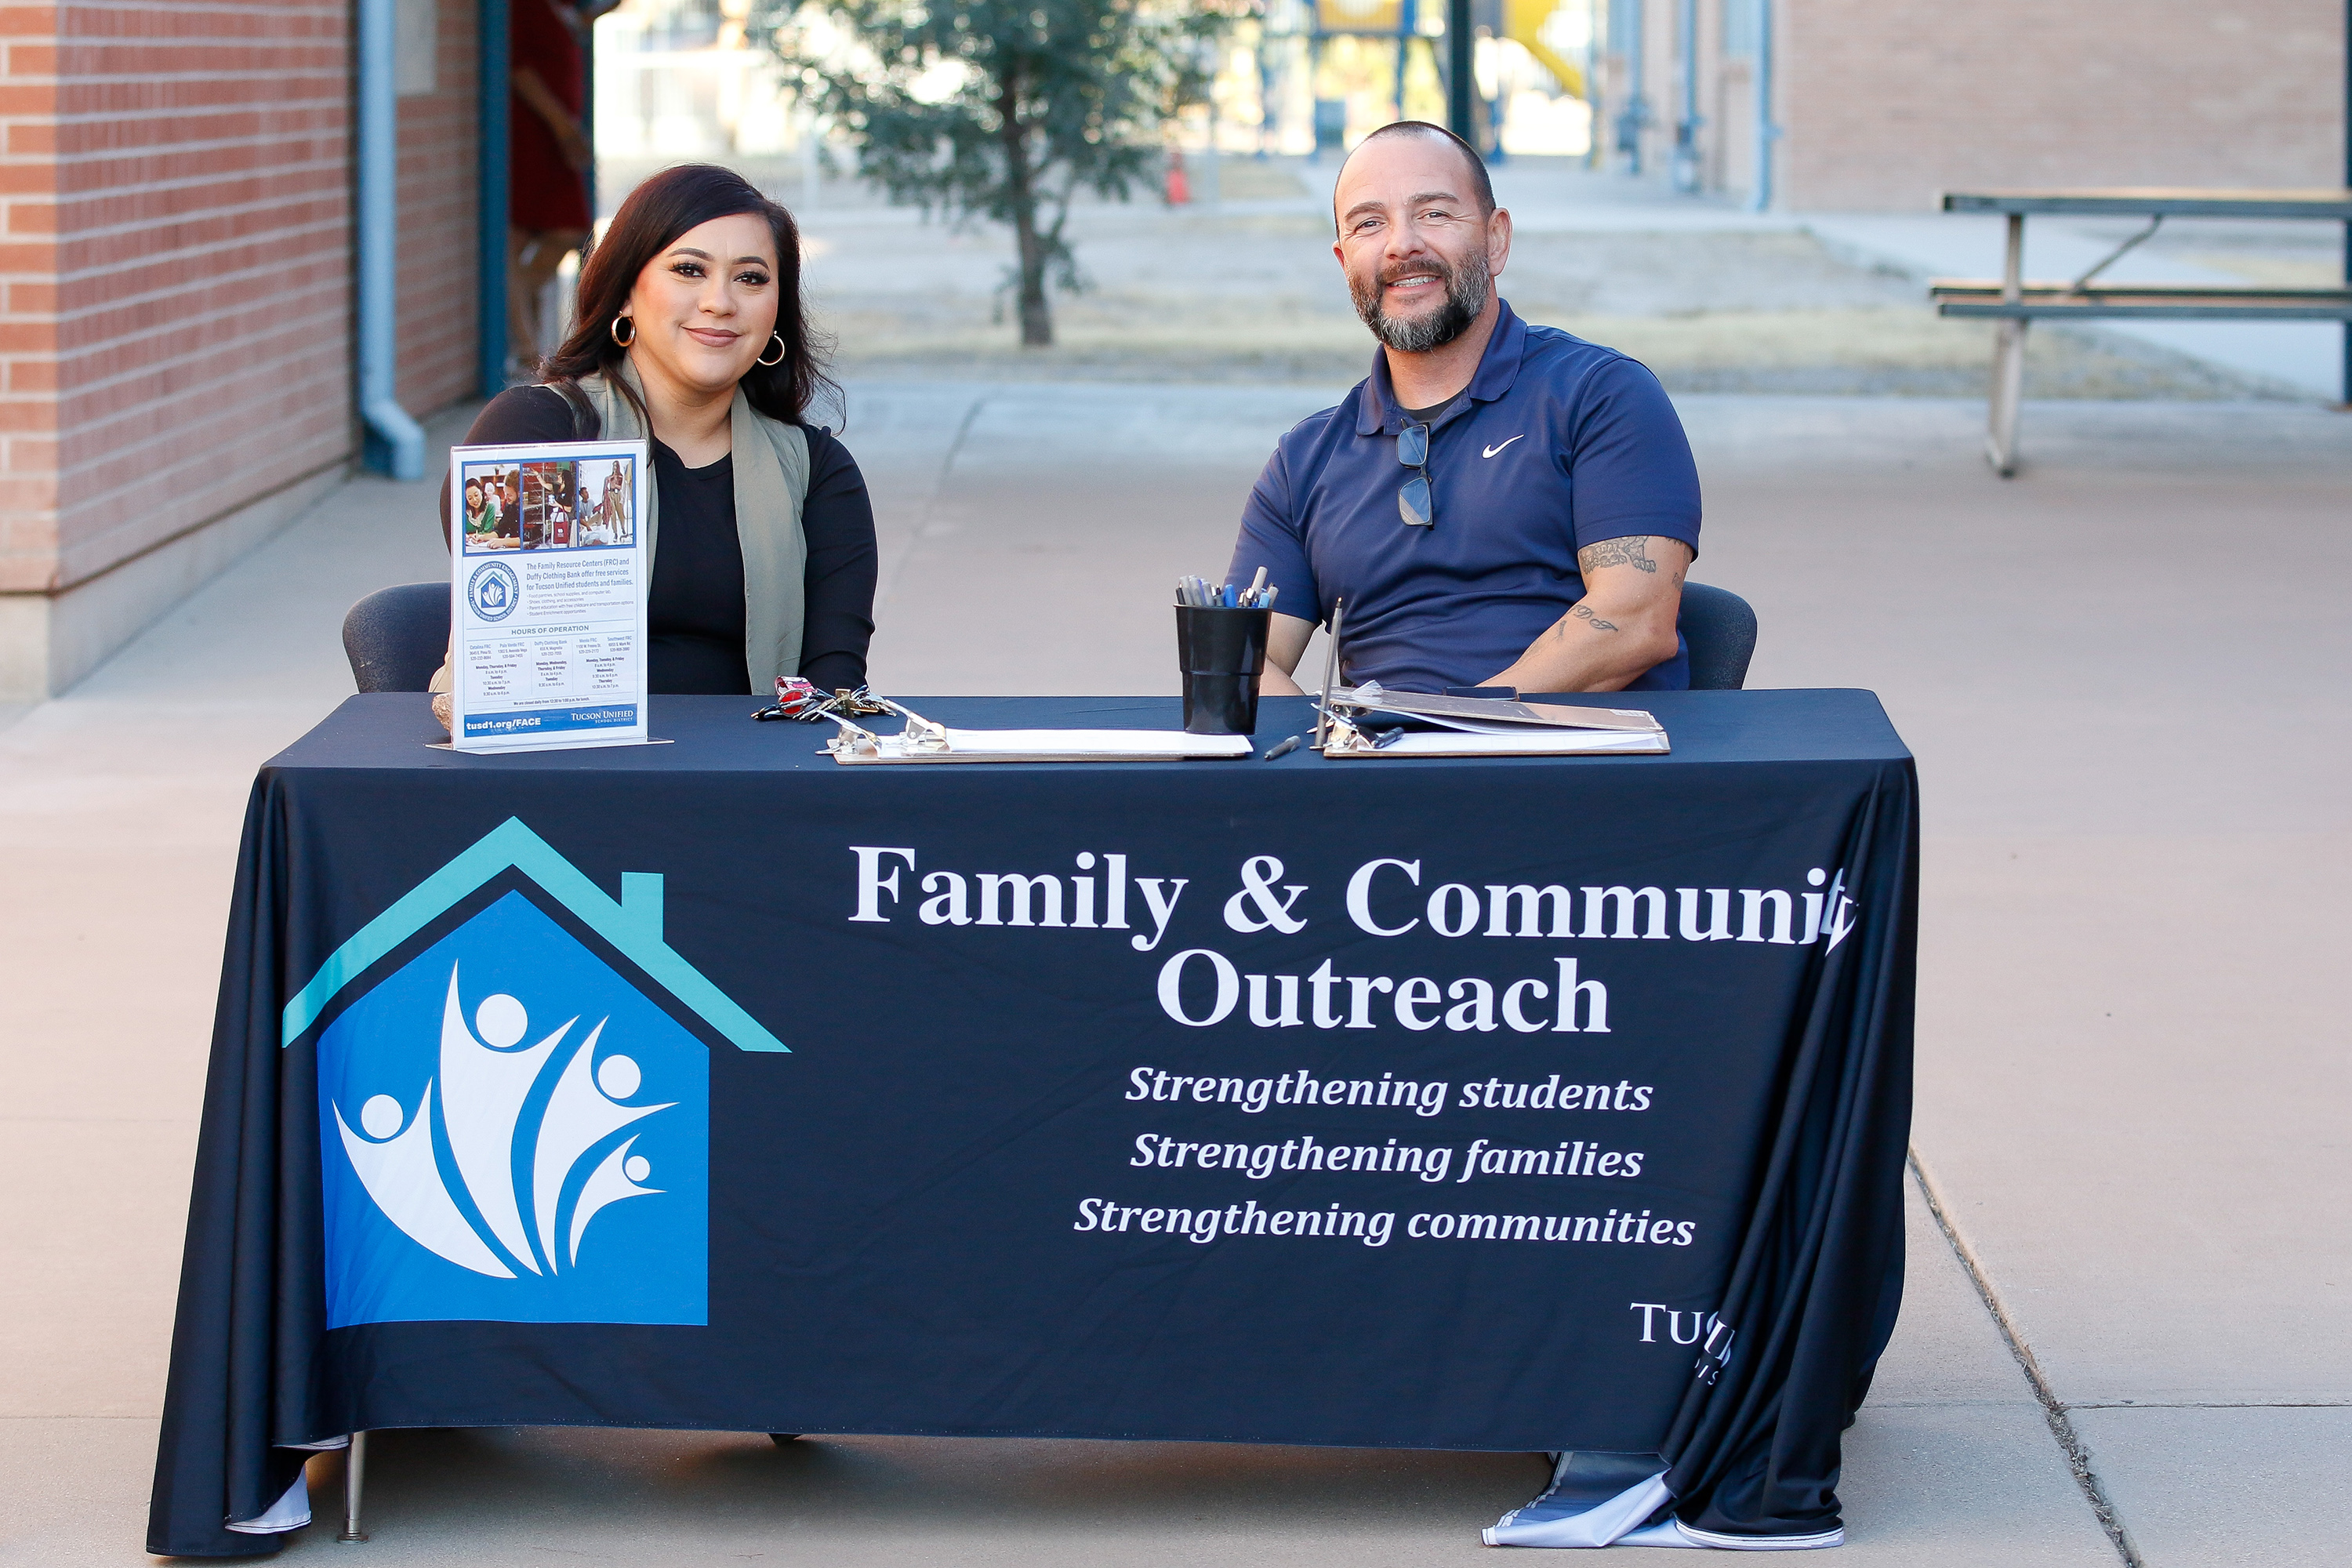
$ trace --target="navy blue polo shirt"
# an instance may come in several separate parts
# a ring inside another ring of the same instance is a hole
[[[1396,494],[1410,473],[1396,458],[1402,419],[1381,351],[1371,374],[1338,406],[1308,417],[1284,437],[1247,500],[1229,579],[1245,584],[1263,564],[1280,593],[1276,612],[1322,621],[1343,596],[1346,679],[1427,692],[1482,683],[1513,663],[1585,593],[1576,559],[1579,549],[1618,537],[1664,535],[1697,548],[1702,507],[1694,460],[1677,415],[1654,374],[1633,359],[1556,329],[1523,322],[1506,303],[1465,396],[1454,399],[1432,427],[1428,463],[1436,522],[1425,529],[1402,521]],[[1685,689],[1689,681],[1686,641],[1674,658],[1643,673],[1628,689]]]

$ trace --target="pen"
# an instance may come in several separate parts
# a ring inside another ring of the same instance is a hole
[[[1295,734],[1268,750],[1261,760],[1271,761],[1286,755],[1298,748],[1301,742],[1301,737]]]

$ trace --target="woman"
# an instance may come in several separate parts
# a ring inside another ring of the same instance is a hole
[[[870,505],[860,470],[841,443],[805,416],[825,378],[800,293],[800,245],[792,216],[728,169],[691,164],[656,174],[633,192],[583,261],[578,286],[578,330],[546,363],[547,385],[509,388],[482,410],[466,438],[475,446],[649,437],[654,468],[643,525],[651,559],[648,689],[656,693],[767,694],[778,676],[800,674],[825,690],[865,684],[877,555]]]
[[[468,544],[478,544],[495,531],[498,515],[493,503],[489,502],[484,484],[478,479],[468,480],[465,489],[466,531]]]

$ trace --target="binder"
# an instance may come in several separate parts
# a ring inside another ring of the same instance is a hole
[[[1404,756],[1434,757],[1664,754],[1672,749],[1664,726],[1647,710],[1572,703],[1535,703],[1517,700],[1456,697],[1393,691],[1369,681],[1356,688],[1331,689],[1325,702],[1328,721],[1323,752],[1327,757]],[[1382,732],[1377,721],[1392,721],[1398,727]]]

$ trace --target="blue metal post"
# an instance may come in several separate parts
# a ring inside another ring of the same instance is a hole
[[[1675,147],[1672,170],[1673,184],[1679,191],[1696,192],[1701,184],[1697,133],[1702,122],[1698,110],[1697,53],[1698,0],[1682,0],[1677,27],[1680,48],[1680,110],[1675,128]]]
[[[1755,163],[1749,207],[1756,212],[1769,211],[1773,198],[1775,144],[1780,133],[1774,116],[1774,38],[1775,7],[1772,0],[1750,0],[1756,10],[1751,79],[1755,107],[1754,128]]]
[[[1601,52],[1607,11],[1601,0],[1588,0],[1588,23],[1584,63],[1584,96],[1588,110],[1588,145],[1584,167],[1592,171],[1601,166],[1603,153],[1602,96],[1600,86]]]
[[[1394,119],[1400,121],[1405,118],[1406,73],[1408,65],[1410,43],[1417,26],[1416,0],[1401,0],[1396,44]]]
[[[1629,80],[1626,103],[1617,117],[1617,142],[1620,152],[1625,155],[1625,173],[1638,177],[1643,170],[1643,136],[1649,121],[1646,84],[1645,38],[1647,0],[1618,0],[1624,22],[1622,47]]]
[[[1478,130],[1474,116],[1474,44],[1471,0],[1448,0],[1446,23],[1448,129],[1475,147],[1479,142]]]
[[[424,431],[396,401],[397,174],[396,0],[359,0],[357,22],[356,287],[358,400],[366,432],[366,464],[400,480],[423,477]]]
[[[487,399],[505,389],[508,352],[507,273],[509,265],[510,64],[509,0],[478,0],[478,392]]]

